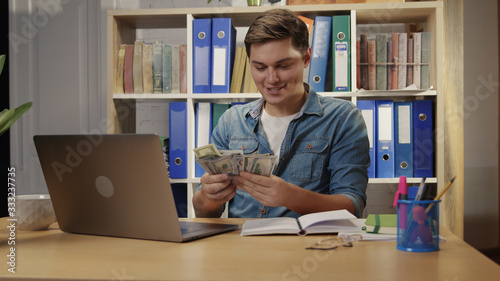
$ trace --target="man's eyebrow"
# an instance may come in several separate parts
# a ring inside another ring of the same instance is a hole
[[[282,59],[274,63],[274,64],[278,64],[290,61],[291,60],[293,60],[293,58],[289,57]],[[252,60],[251,63],[258,64],[266,65],[262,62],[260,62],[256,60]]]

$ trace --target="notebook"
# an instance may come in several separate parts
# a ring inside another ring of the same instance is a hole
[[[157,135],[119,134],[115,135],[34,135],[34,141],[42,169],[60,229],[65,232],[74,233],[155,240],[178,242],[188,241],[237,229],[239,225],[190,222],[179,221],[160,140]]]

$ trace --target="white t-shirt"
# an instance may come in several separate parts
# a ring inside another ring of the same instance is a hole
[[[274,155],[280,155],[280,150],[282,142],[284,138],[290,122],[292,121],[297,114],[296,113],[292,115],[283,117],[274,117],[270,115],[266,112],[265,108],[263,108],[261,117],[260,121],[268,141],[271,149]]]

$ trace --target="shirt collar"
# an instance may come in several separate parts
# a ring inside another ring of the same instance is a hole
[[[294,119],[300,118],[304,113],[309,114],[313,114],[322,115],[322,111],[321,106],[317,97],[317,93],[306,83],[304,83],[305,90],[309,93],[305,103],[297,114]],[[253,119],[257,119],[260,115],[265,101],[262,97],[256,102],[255,106],[249,108],[245,115],[250,115]]]

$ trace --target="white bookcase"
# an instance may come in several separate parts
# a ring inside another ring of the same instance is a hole
[[[236,29],[248,27],[256,17],[266,10],[275,7],[260,7],[191,8],[123,10],[109,10],[107,16],[107,103],[108,133],[135,133],[135,106],[140,103],[151,102],[165,103],[182,101],[187,103],[187,130],[188,178],[172,180],[172,183],[186,183],[188,187],[188,216],[194,217],[191,200],[194,189],[199,185],[199,178],[194,177],[195,157],[192,150],[195,146],[195,104],[199,102],[222,102],[251,101],[261,97],[258,93],[242,94],[192,94],[192,19],[197,18],[230,17]],[[331,16],[337,14],[351,14],[351,46],[356,46],[356,24],[418,23],[426,31],[431,31],[431,52],[430,75],[431,90],[413,91],[354,91],[346,93],[330,92],[322,92],[321,95],[339,97],[356,103],[358,98],[385,99],[433,99],[435,108],[435,131],[437,135],[443,131],[444,123],[443,60],[443,2],[426,1],[420,2],[318,5],[290,6],[283,7],[310,18],[317,16]],[[132,44],[136,38],[136,31],[144,29],[162,29],[185,33],[186,43],[188,47],[187,69],[188,73],[188,94],[114,94],[118,50],[120,44]],[[445,141],[435,141],[435,177],[427,180],[437,185],[438,190],[442,189],[445,183],[444,172],[445,165],[444,160]],[[382,185],[397,186],[398,178],[385,179],[370,179],[369,189]],[[356,90],[356,68],[351,66],[351,88]],[[351,65],[356,66],[356,48],[351,48]],[[410,178],[408,183],[419,183],[421,178]],[[240,40],[237,45],[243,45]]]

